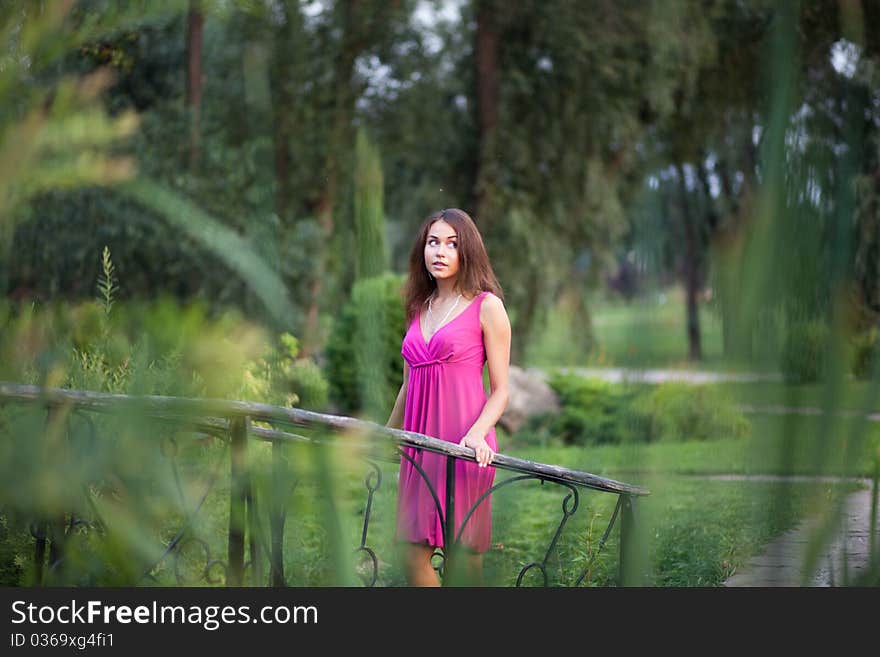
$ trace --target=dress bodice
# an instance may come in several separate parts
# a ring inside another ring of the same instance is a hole
[[[412,369],[444,365],[461,365],[482,368],[486,359],[479,316],[481,304],[487,292],[478,294],[461,313],[443,325],[426,342],[422,333],[420,312],[414,317],[404,338],[401,351],[404,358]]]

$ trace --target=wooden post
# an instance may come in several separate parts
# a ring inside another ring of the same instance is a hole
[[[35,586],[43,586],[43,573],[46,555],[46,540],[48,529],[48,523],[42,521],[34,523],[35,530],[34,568]]]
[[[272,586],[281,587],[286,585],[283,569],[283,542],[286,511],[285,487],[286,464],[283,451],[284,447],[280,441],[275,441],[272,446],[272,472],[271,495],[269,505],[269,517],[271,540],[270,571],[270,582]]]
[[[65,420],[66,415],[63,408],[51,404],[47,411],[46,437],[44,459],[45,466],[53,471],[53,476],[59,477],[69,466],[69,454],[67,448]],[[58,583],[65,554],[66,530],[66,515],[53,498],[47,522],[42,523],[43,534],[41,553],[45,554],[46,540],[50,541],[48,559],[50,583]],[[43,564],[41,557],[40,568],[40,580],[42,584]]]
[[[247,489],[246,460],[247,433],[249,417],[234,417],[230,423],[230,458],[231,462],[230,499],[227,586],[241,586],[243,582],[245,531],[245,520]]]
[[[48,525],[50,536],[49,559],[49,569],[51,581],[58,583],[64,568],[65,546],[67,535],[66,521],[64,512],[53,516]]]
[[[251,584],[254,586],[263,586],[263,570],[261,558],[261,552],[258,539],[258,523],[257,508],[252,488],[252,480],[248,478],[247,485],[246,500],[247,504],[246,507],[248,534],[249,553],[251,566]]]

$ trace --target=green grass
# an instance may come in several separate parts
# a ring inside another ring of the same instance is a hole
[[[844,418],[825,428],[815,417],[792,415],[786,416],[753,414],[748,416],[752,426],[751,434],[744,438],[720,438],[716,440],[622,445],[598,445],[585,448],[573,447],[529,447],[521,444],[501,450],[531,460],[553,463],[607,477],[624,478],[646,474],[699,475],[732,474],[755,475],[841,475],[870,477],[880,448],[880,423],[862,423],[853,418]],[[842,447],[848,443],[854,447],[850,463],[845,460],[846,454]]]
[[[699,307],[703,360],[697,367],[687,361],[688,347],[685,324],[686,318],[684,299],[680,289],[672,288],[664,293],[661,302],[658,295],[628,303],[603,299],[598,295],[593,297],[590,308],[596,345],[591,354],[578,354],[570,348],[575,343],[566,317],[561,313],[551,313],[544,331],[527,349],[526,364],[534,367],[575,366],[629,367],[633,368],[682,367],[704,369],[722,368],[731,370],[735,365],[724,361],[723,356],[720,319],[704,306]]]

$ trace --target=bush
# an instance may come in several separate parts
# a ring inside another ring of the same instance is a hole
[[[323,410],[327,406],[329,385],[319,366],[308,358],[298,358],[299,350],[299,342],[292,334],[284,332],[279,338],[275,346],[267,351],[258,359],[250,363],[246,372],[240,397],[280,406],[298,406],[313,410]]]
[[[677,382],[660,384],[640,401],[643,415],[650,418],[650,439],[670,441],[701,440],[734,436],[741,437],[749,434],[750,424],[746,417],[718,387],[710,385],[697,385]]]
[[[705,440],[709,438],[746,435],[750,429],[749,421],[716,386],[669,383],[658,385],[625,385],[566,375],[554,375],[548,382],[559,396],[561,412],[531,417],[515,437],[527,443],[579,445],[667,440]]]
[[[823,376],[826,365],[826,354],[830,331],[827,325],[817,320],[795,323],[788,330],[783,347],[781,359],[781,370],[786,381],[793,383],[805,383],[816,382]]]
[[[567,445],[580,445],[621,442],[639,440],[639,432],[643,427],[636,413],[632,411],[634,401],[639,393],[638,388],[570,375],[555,374],[549,378],[549,384],[559,396],[561,410],[556,414],[544,414],[531,417],[519,432],[518,438],[536,439],[543,444],[560,442]]]
[[[118,288],[109,250],[104,248],[102,273],[98,281],[98,298],[72,305],[62,303],[46,305],[0,306],[0,379],[58,387],[127,394],[246,399],[283,406],[306,402],[315,407],[326,404],[328,386],[316,364],[296,358],[299,348],[295,337],[285,332],[274,345],[265,330],[246,319],[238,311],[227,311],[211,317],[203,303],[193,303],[183,306],[169,297],[145,303],[134,302],[118,303],[115,298]]]
[[[870,378],[876,361],[876,353],[878,341],[878,329],[875,327],[854,336],[851,341],[852,354],[851,367],[852,374],[858,379],[866,379]]]
[[[351,298],[343,307],[335,321],[326,347],[327,371],[332,399],[345,412],[366,412],[377,420],[390,411],[402,382],[403,364],[401,353],[401,342],[406,330],[405,311],[400,293],[403,282],[402,277],[390,273],[356,282]]]

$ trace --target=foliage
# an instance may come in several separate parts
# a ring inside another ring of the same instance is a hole
[[[100,106],[100,97],[112,81],[110,72],[104,68],[82,77],[58,75],[54,67],[66,51],[103,32],[115,30],[135,15],[131,7],[114,7],[98,16],[86,17],[71,2],[38,4],[16,1],[7,3],[0,15],[0,33],[4,34],[4,63],[0,71],[0,98],[4,99],[4,111],[0,113],[0,179],[0,228],[9,229],[10,209],[40,191],[86,184],[111,183],[132,176],[134,163],[130,158],[113,156],[110,148],[132,133],[138,124],[135,115],[128,111],[112,117]]]
[[[529,441],[538,440],[544,444],[560,441],[567,445],[591,445],[607,443],[702,440],[745,436],[749,431],[749,423],[728,397],[717,386],[668,383],[656,385],[625,385],[557,373],[548,382],[558,394],[561,408],[558,414],[537,416],[529,420],[517,437]]]
[[[333,400],[343,411],[361,411],[371,402],[375,413],[389,412],[402,381],[402,359],[400,355],[400,346],[405,330],[405,312],[400,294],[402,278],[392,273],[356,282],[349,302],[344,305],[336,319],[326,349],[326,368]],[[365,334],[374,324],[378,338],[376,353],[365,354]],[[363,384],[366,380],[373,386],[365,391]],[[374,395],[371,400],[366,395]]]
[[[286,287],[293,309],[276,328],[302,335],[312,298],[316,263],[327,261],[320,311],[328,323],[355,277],[355,250],[359,182],[356,128],[368,133],[382,156],[392,267],[401,270],[411,229],[430,209],[455,205],[471,209],[486,190],[495,195],[480,223],[506,292],[520,357],[554,310],[564,305],[572,339],[589,341],[590,316],[577,292],[600,282],[613,254],[670,280],[682,259],[679,191],[687,196],[698,232],[702,273],[727,259],[731,270],[712,281],[724,325],[725,354],[738,316],[754,316],[736,309],[746,233],[765,164],[757,155],[766,142],[765,62],[787,61],[803,110],[783,125],[802,153],[789,148],[788,209],[775,236],[794,247],[775,251],[788,275],[761,282],[771,306],[783,305],[790,316],[825,307],[838,288],[827,268],[855,276],[866,316],[876,304],[877,216],[876,43],[857,33],[877,12],[844,19],[853,9],[826,3],[785,13],[766,0],[658,7],[635,2],[602,14],[565,2],[525,2],[506,12],[491,3],[464,2],[460,18],[420,21],[425,3],[230,3],[206,2],[201,58],[204,77],[198,166],[190,164],[191,109],[185,101],[187,2],[148,3],[83,0],[72,5],[9,3],[1,19],[10,39],[7,94],[6,151],[19,142],[38,150],[44,142],[19,121],[28,106],[47,121],[52,162],[10,158],[10,181],[59,174],[42,184],[16,186],[32,198],[4,220],[11,247],[0,263],[18,297],[88,297],[84,255],[108,243],[124,264],[129,297],[165,289],[181,299],[205,298],[214,310],[233,303],[249,314],[268,311],[259,295],[274,297],[279,286],[245,262],[240,245],[249,246]],[[479,123],[474,17],[489,10],[499,32],[497,136],[490,143]],[[96,186],[130,175],[135,165],[146,177],[216,220],[187,235],[180,202],[146,204]],[[800,30],[792,57],[766,57],[774,25],[791,20]],[[856,50],[851,72],[836,71],[832,54],[848,43]],[[244,239],[234,250],[220,245],[213,227],[229,228]],[[862,144],[842,166],[831,156],[850,143]],[[92,94],[64,104],[66,83]],[[62,133],[75,124],[87,128],[75,139]],[[852,271],[834,264],[833,243]],[[831,219],[852,209],[856,223]],[[849,248],[842,239],[842,226],[852,226]],[[676,163],[687,179],[682,192]]]
[[[311,359],[299,358],[299,342],[292,334],[284,332],[278,339],[277,343],[259,358],[251,363],[245,373],[244,383],[240,398],[281,406],[300,406],[313,410],[323,410],[328,401],[329,385],[319,367]]]
[[[193,303],[185,306],[167,297],[151,302],[117,302],[116,292],[125,285],[118,281],[108,248],[104,249],[97,299],[70,306],[58,303],[4,308],[4,338],[0,347],[5,356],[6,379],[109,392],[238,398],[245,393],[267,403],[296,404],[303,398],[319,406],[327,402],[327,385],[316,365],[298,358],[299,342],[290,333],[282,333],[273,346],[266,331],[231,309],[212,317],[204,304]]]
[[[544,426],[543,432],[554,440],[561,440],[563,444],[587,445],[591,444],[616,443],[644,439],[639,436],[639,419],[628,411],[641,393],[637,388],[569,375],[556,374],[549,380],[549,384],[559,396],[560,412]],[[537,423],[546,422],[546,418],[537,418],[527,425],[526,432]]]
[[[213,447],[213,436],[192,432],[149,417],[134,401],[129,407],[91,419],[64,407],[48,417],[38,406],[5,407],[0,415],[0,445],[3,510],[0,537],[0,575],[7,584],[31,583],[36,574],[22,565],[22,536],[33,519],[50,519],[41,531],[65,535],[65,565],[49,575],[50,583],[108,585],[139,582],[165,548],[159,540],[187,517],[191,494],[183,491],[180,477],[218,463],[226,453]],[[117,303],[114,292],[119,288],[109,250],[104,249],[97,301],[70,306],[3,308],[0,351],[4,356],[2,378],[51,386],[134,395],[167,395],[190,397],[248,398],[264,403],[324,405],[328,386],[314,363],[299,360],[297,338],[285,332],[272,347],[264,331],[233,312],[210,318],[202,305],[183,307],[169,298],[149,303]],[[180,455],[182,471],[169,468],[168,455]],[[200,485],[203,471],[185,485]],[[63,526],[76,518],[81,524],[69,530]]]
[[[750,423],[729,397],[717,386],[669,382],[656,386],[648,396],[636,401],[636,408],[631,411],[638,416],[649,418],[650,439],[669,441],[704,440],[732,437],[739,438],[747,435],[750,431]]]
[[[362,129],[358,134],[356,142],[355,203],[354,211],[356,247],[357,259],[355,273],[358,280],[379,275],[387,269],[387,258],[385,242],[385,223],[383,201],[383,181],[381,159],[376,148],[369,140]]]

